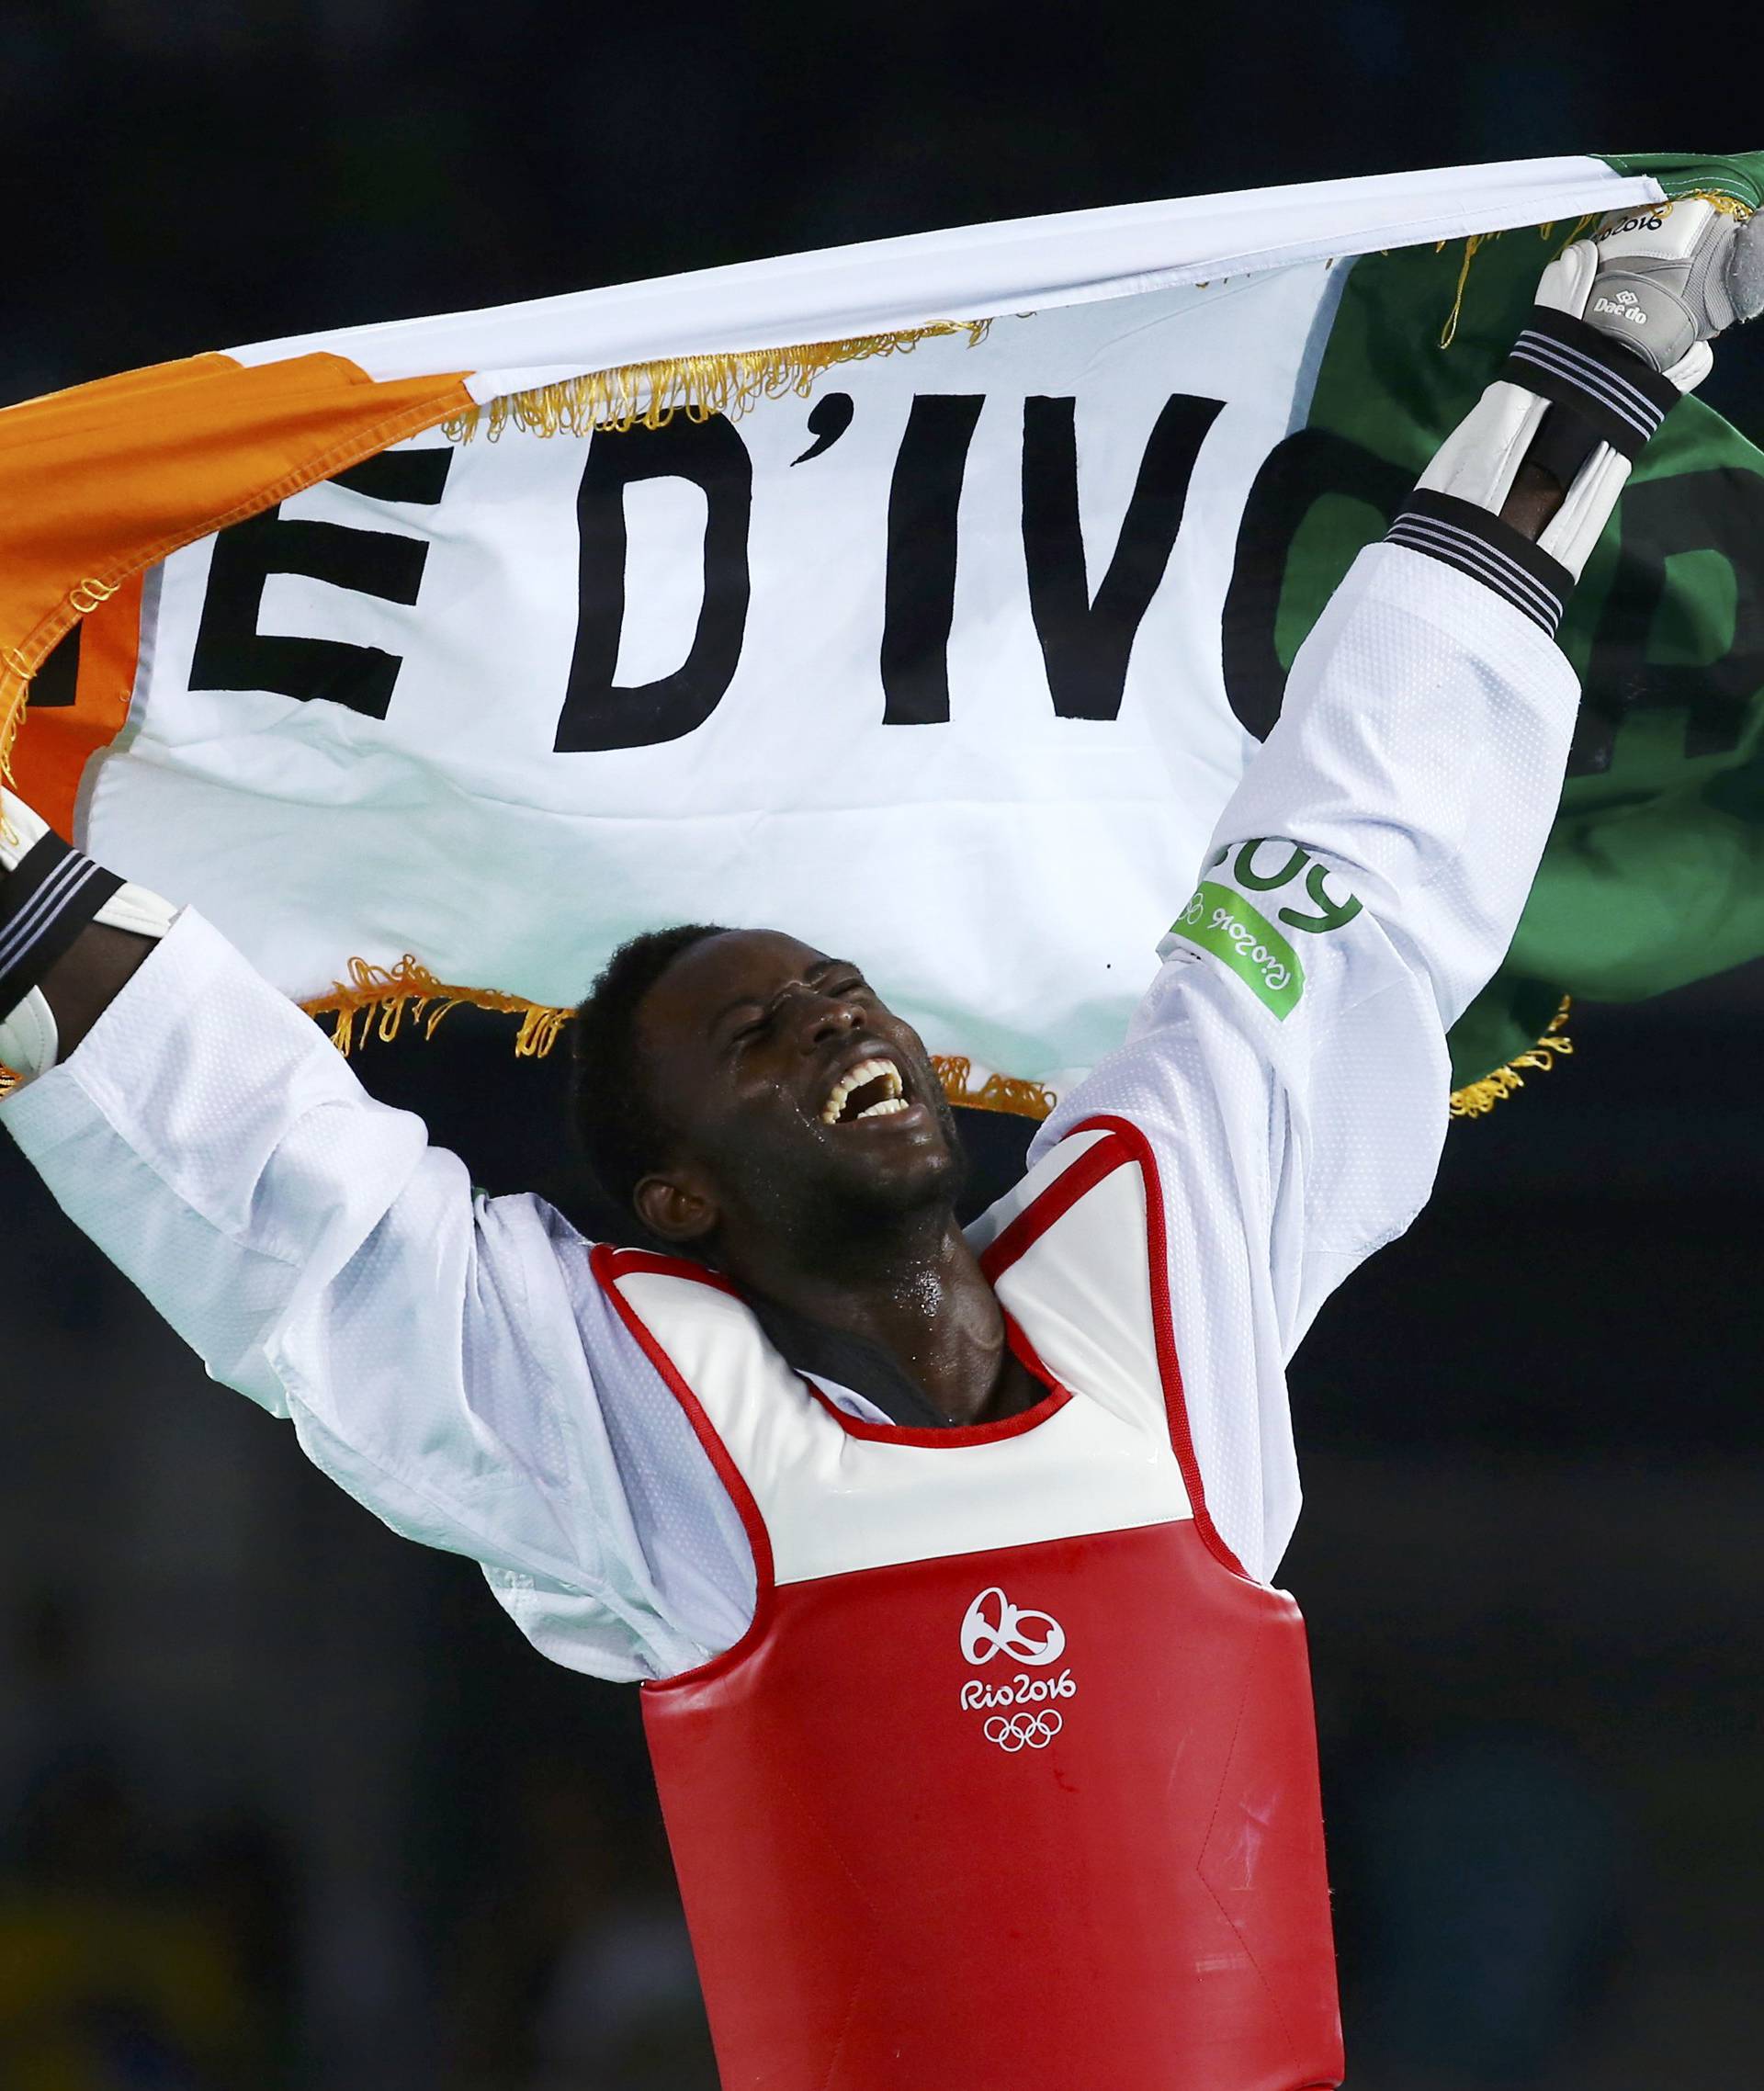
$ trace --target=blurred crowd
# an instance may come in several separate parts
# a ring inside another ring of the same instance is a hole
[[[269,1809],[253,1805],[184,1817],[157,1795],[117,1724],[85,1645],[90,1622],[65,1597],[45,1590],[27,1597],[13,1618],[0,1791],[0,2080],[14,2091],[272,2091],[310,2083],[316,2061],[301,2020],[305,1906],[293,1837]],[[714,2083],[692,1961],[656,1821],[606,1761],[558,1757],[537,1738],[505,1760],[481,1824],[488,1844],[463,1893],[403,1920],[431,1919],[435,1960],[419,2037],[432,2081],[478,2091],[698,2091]],[[359,2064],[338,2058],[344,2082]]]

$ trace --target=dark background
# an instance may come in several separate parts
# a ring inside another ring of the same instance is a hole
[[[1293,1373],[1309,1505],[1283,1574],[1312,1621],[1351,2057],[1357,2091],[1657,2091],[1754,2081],[1764,2032],[1760,1958],[1760,1480],[1754,1242],[1764,1218],[1764,1137],[1756,1076],[1764,984],[1757,968],[1645,1006],[1577,1010],[1576,1056],[1485,1121],[1454,1129],[1432,1207],[1326,1311]],[[326,325],[441,311],[964,220],[1324,176],[1589,148],[1731,150],[1764,141],[1752,67],[1726,19],[1627,20],[1602,8],[1427,10],[1372,0],[1325,9],[940,8],[719,10],[274,0],[13,0],[0,17],[0,144],[7,255],[0,399],[165,357]],[[468,1565],[397,1543],[304,1466],[287,1430],[218,1388],[52,1208],[9,1147],[0,1154],[0,2090],[677,2091],[711,2085],[628,1691],[575,1678],[528,1650]],[[558,1137],[560,1068],[513,1063],[495,1023],[462,1013],[435,1047],[377,1046],[357,1063],[372,1087],[421,1108],[492,1187],[570,1187]],[[1705,395],[1756,435],[1764,428],[1764,344],[1732,345]]]

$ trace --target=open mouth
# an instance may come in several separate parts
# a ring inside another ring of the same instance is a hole
[[[821,1106],[820,1122],[829,1126],[904,1113],[910,1108],[900,1071],[892,1060],[876,1056],[859,1063],[836,1080]]]

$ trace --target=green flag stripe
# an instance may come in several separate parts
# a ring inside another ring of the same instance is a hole
[[[1721,195],[1752,210],[1764,207],[1764,152],[1722,156],[1696,156],[1657,153],[1597,155],[1622,175],[1648,175],[1657,180],[1669,199],[1691,194]]]
[[[1453,1079],[1467,1084],[1532,1047],[1566,992],[1607,1000],[1657,993],[1764,955],[1764,456],[1712,410],[1693,399],[1675,407],[1645,453],[1573,599],[1558,636],[1586,691],[1561,812],[1505,968],[1453,1032]],[[1540,271],[1576,228],[1560,224],[1479,240],[1465,275],[1464,243],[1363,256],[1350,265],[1304,426],[1276,447],[1250,494],[1223,634],[1227,685],[1238,718],[1261,738],[1274,722],[1292,657],[1363,545],[1383,535],[1423,467],[1499,369],[1531,309]],[[1676,196],[1705,189],[1753,206],[1764,196],[1764,153],[1719,159],[1653,154],[1610,161],[1620,174],[1648,174]],[[1451,347],[1436,346],[1462,281],[1463,311]]]

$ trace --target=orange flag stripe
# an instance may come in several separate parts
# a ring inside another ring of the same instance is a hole
[[[81,629],[77,680],[73,706],[29,708],[14,751],[12,766],[17,787],[26,801],[62,835],[72,840],[76,800],[88,758],[113,740],[126,721],[137,669],[144,575],[137,574],[85,616]]]
[[[335,353],[317,352],[251,367],[219,354],[206,354],[47,395],[0,413],[0,762],[29,677],[81,616],[93,616],[89,664],[83,643],[78,702],[35,716],[20,763],[53,802],[58,826],[71,817],[74,791],[87,756],[114,735],[126,710],[139,613],[120,593],[149,567],[180,547],[254,514],[402,439],[470,409],[464,372],[379,382]]]

